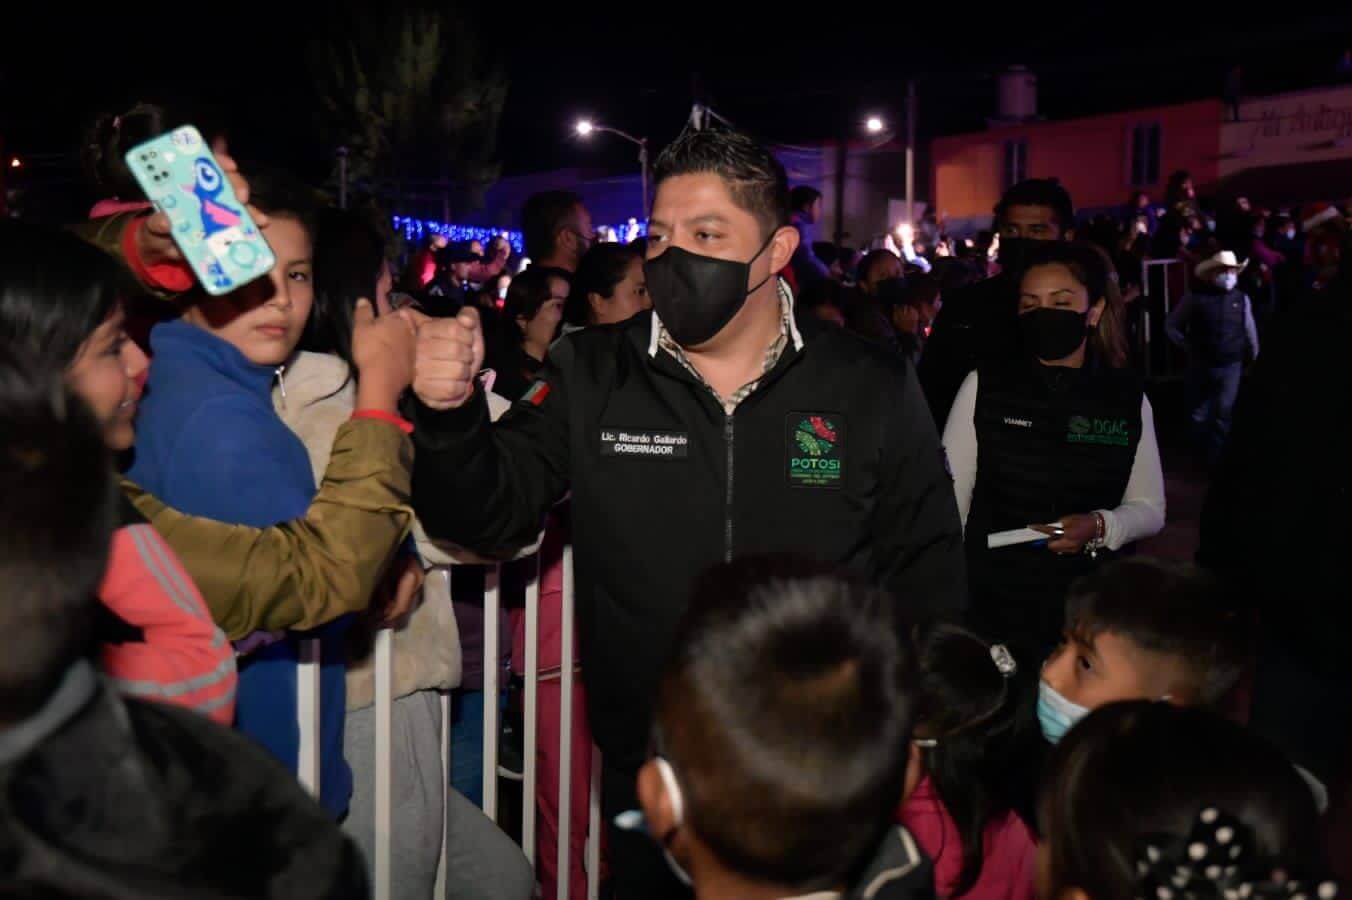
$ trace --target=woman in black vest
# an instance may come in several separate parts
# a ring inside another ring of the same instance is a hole
[[[1042,659],[1061,637],[1065,593],[1071,582],[1109,559],[1125,544],[1157,533],[1163,528],[1165,505],[1162,474],[1151,409],[1140,379],[1125,368],[1121,302],[1112,265],[1097,248],[1049,241],[1030,251],[1020,282],[1018,323],[1023,352],[1014,360],[972,372],[961,387],[943,434],[965,529],[974,612],[991,639],[1019,645],[1030,659]],[[1027,529],[1041,530],[1049,536],[1011,533]],[[993,534],[997,543],[1024,540],[991,548]]]

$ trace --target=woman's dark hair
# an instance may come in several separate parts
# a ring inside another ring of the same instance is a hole
[[[1062,265],[1086,289],[1091,307],[1102,298],[1104,310],[1095,328],[1090,332],[1089,343],[1100,362],[1112,368],[1124,368],[1127,360],[1124,329],[1124,315],[1121,293],[1117,286],[1115,269],[1106,254],[1099,248],[1090,244],[1055,241],[1037,241],[1029,248],[1019,277],[1020,281],[1033,268],[1051,265]]]
[[[351,350],[355,306],[358,299],[365,298],[375,305],[376,287],[385,258],[385,239],[368,217],[358,212],[330,209],[320,213],[314,244],[314,298],[311,312],[300,346],[301,350],[336,355],[348,364],[350,379],[356,372]]]
[[[616,286],[625,279],[633,262],[642,258],[633,246],[609,242],[594,244],[582,258],[572,278],[570,293],[564,307],[564,319],[572,325],[583,326],[594,324],[595,314],[588,297],[591,292],[608,299],[613,296]]]
[[[94,629],[96,592],[107,563],[109,544],[117,520],[118,494],[108,451],[93,415],[64,385],[61,370],[21,346],[0,340],[0,507],[0,580],[5,596],[0,608],[0,628],[11,642],[0,660],[0,723],[15,723],[35,713],[57,688],[69,666],[87,653]]]
[[[20,348],[51,365],[64,369],[74,361],[82,344],[120,305],[131,292],[130,282],[110,256],[66,231],[0,219],[0,341]]]
[[[502,311],[503,318],[515,331],[516,343],[520,343],[524,338],[524,334],[516,323],[516,318],[523,318],[530,322],[550,299],[550,278],[561,278],[557,271],[546,267],[533,266],[514,277],[509,287]]]
[[[1312,793],[1283,754],[1246,729],[1205,710],[1152,701],[1139,701],[1103,706],[1078,723],[1050,754],[1039,800],[1040,829],[1048,848],[1047,896],[1060,896],[1065,889],[1076,887],[1095,900],[1132,900],[1139,895],[1137,865],[1146,842],[1186,841],[1203,810],[1214,809],[1234,817],[1251,832],[1253,861],[1282,866],[1296,879],[1322,873],[1318,819]]]
[[[1031,684],[1028,672],[1003,673],[995,662],[990,644],[973,633],[948,623],[918,627],[912,634],[920,671],[916,703],[916,737],[938,741],[934,747],[922,750],[926,770],[942,804],[955,823],[963,850],[962,867],[950,895],[957,898],[973,888],[980,876],[985,855],[984,834],[988,822],[1010,809],[1001,788],[1007,781],[1006,763],[1019,731],[1019,699]]]
[[[84,173],[100,199],[113,198],[124,200],[144,199],[144,194],[125,163],[125,154],[134,147],[167,131],[170,126],[165,110],[155,104],[137,103],[124,113],[102,113],[89,126],[82,144],[80,156]]]

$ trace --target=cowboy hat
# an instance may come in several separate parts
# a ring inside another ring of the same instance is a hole
[[[1248,266],[1248,259],[1243,264],[1239,263],[1233,251],[1223,250],[1198,264],[1195,270],[1195,275],[1200,279],[1205,279],[1214,271],[1221,268],[1241,272]]]

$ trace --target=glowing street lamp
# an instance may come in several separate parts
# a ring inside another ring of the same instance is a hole
[[[867,132],[874,135],[881,134],[885,129],[885,123],[881,117],[875,115],[868,117],[865,123],[865,127]]]
[[[618,129],[607,126],[595,124],[591,120],[583,118],[577,121],[574,126],[575,133],[581,137],[586,138],[596,132],[607,132],[618,136],[638,146],[638,152],[641,175],[642,201],[642,215],[646,219],[648,215],[648,150],[646,138],[639,138]]]
[[[11,159],[10,166],[12,168],[17,169],[22,167],[22,162],[18,157],[14,157]]]

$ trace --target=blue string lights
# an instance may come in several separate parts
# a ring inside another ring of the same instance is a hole
[[[524,254],[524,244],[521,232],[517,231],[438,222],[396,215],[392,217],[394,230],[402,232],[407,242],[421,241],[427,234],[443,234],[449,242],[478,241],[485,246],[496,236],[505,235],[516,254]],[[624,224],[612,226],[601,226],[597,230],[607,234],[609,239],[625,243],[647,235],[646,223],[631,219]]]

